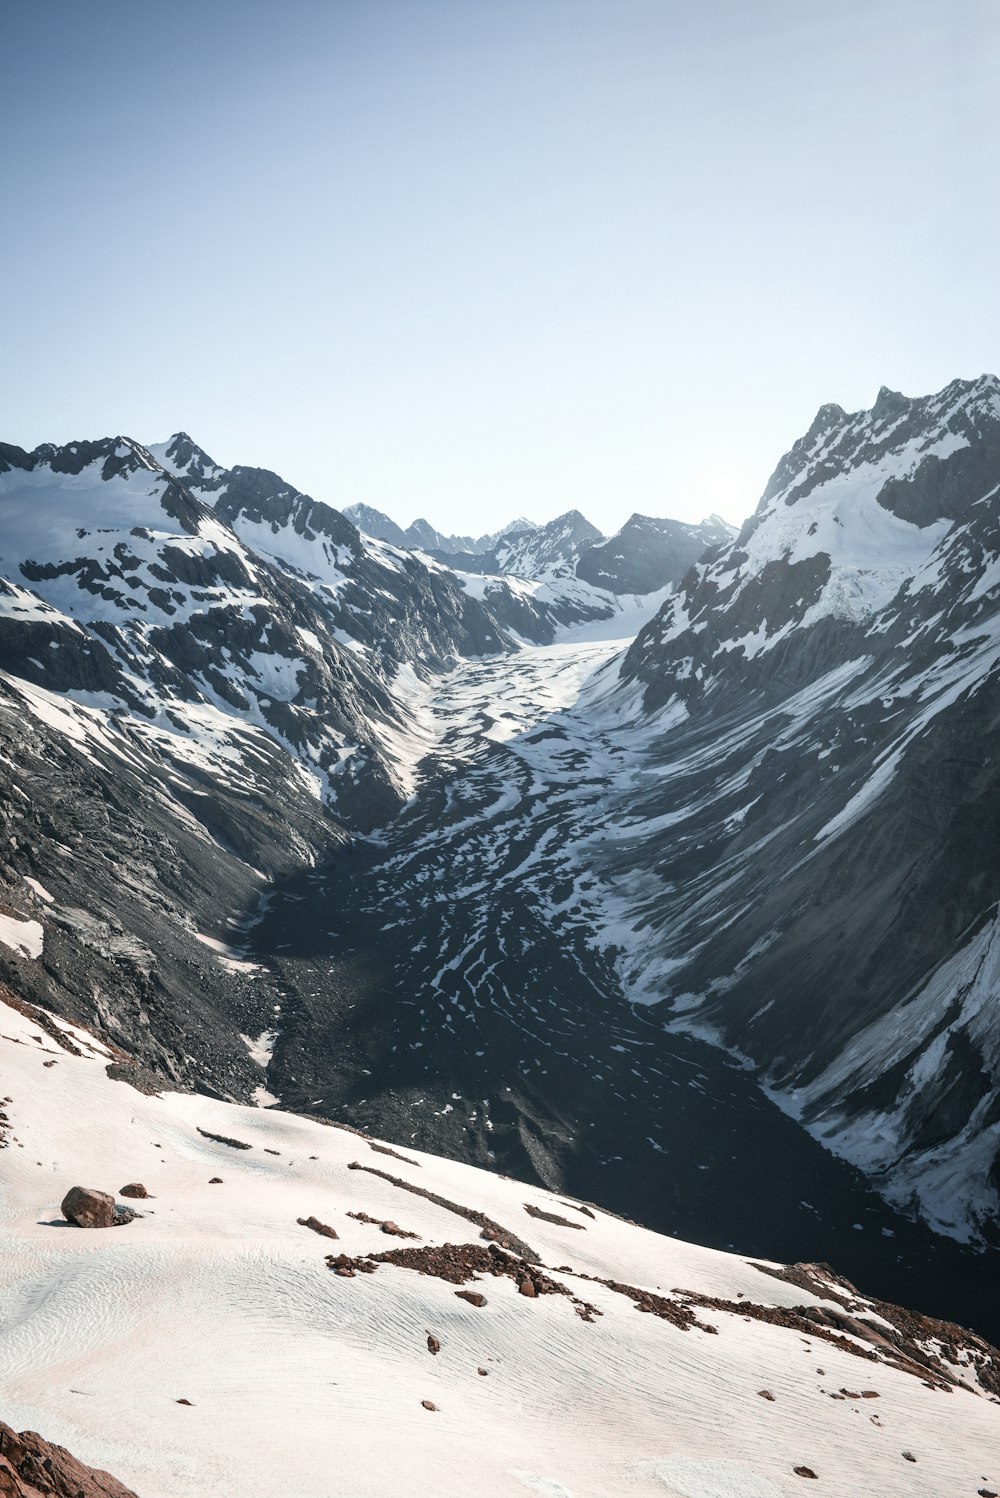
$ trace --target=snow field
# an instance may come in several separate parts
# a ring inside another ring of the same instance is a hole
[[[65,1444],[82,1459],[113,1471],[145,1498],[274,1498],[373,1498],[400,1493],[448,1498],[537,1492],[589,1498],[618,1494],[778,1497],[798,1491],[797,1463],[811,1466],[828,1494],[955,1498],[996,1479],[1000,1410],[980,1394],[935,1392],[901,1371],[861,1360],[822,1341],[725,1312],[698,1311],[719,1333],[680,1329],[638,1309],[622,1294],[564,1273],[553,1275],[605,1314],[589,1325],[562,1295],[526,1299],[506,1277],[478,1283],[489,1304],[477,1310],[456,1298],[453,1285],[392,1265],[346,1280],[325,1268],[325,1253],[363,1254],[397,1247],[400,1241],[346,1215],[353,1210],[393,1220],[428,1243],[481,1242],[472,1222],[349,1163],[356,1161],[478,1210],[526,1240],[550,1269],[560,1265],[670,1294],[673,1287],[786,1307],[816,1301],[809,1293],[763,1274],[742,1258],[664,1239],[600,1212],[590,1219],[542,1190],[404,1149],[393,1159],[353,1133],[289,1115],[172,1093],[152,1099],[106,1077],[101,1055],[73,1057],[17,1011],[0,1009],[0,1052],[13,1136],[5,1155],[0,1203],[0,1362],[5,1418]],[[112,1190],[141,1179],[154,1197],[136,1204],[143,1218],[123,1228],[86,1232],[60,1223],[59,1200],[77,1182]],[[576,1230],[528,1217],[525,1201],[584,1225]],[[295,1223],[311,1213],[337,1229],[333,1244]],[[840,1387],[877,1389],[879,1401],[830,1400]],[[201,1135],[198,1128],[244,1141],[253,1148],[239,1151]],[[437,1357],[426,1349],[429,1331],[442,1342]]]

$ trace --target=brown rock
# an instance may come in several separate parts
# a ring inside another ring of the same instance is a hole
[[[187,1406],[192,1408],[191,1401],[185,1398],[178,1398],[175,1402],[179,1405]]]
[[[534,1284],[529,1278],[524,1278],[519,1285],[519,1291],[521,1295],[530,1298],[535,1298],[537,1293]]]
[[[800,1477],[817,1480],[817,1474],[807,1466],[802,1465],[793,1467],[793,1472]]]
[[[875,1399],[881,1397],[877,1391],[869,1390],[865,1390],[861,1392],[861,1398],[866,1399]]]
[[[66,1194],[61,1204],[61,1211],[67,1220],[82,1228],[102,1228],[114,1226],[115,1218],[115,1204],[114,1197],[107,1193],[91,1188],[75,1186]]]
[[[433,1412],[437,1412],[438,1408],[434,1402],[425,1399],[421,1401],[423,1409]]]
[[[459,1290],[455,1292],[457,1297],[462,1299],[475,1307],[480,1308],[487,1304],[487,1300],[485,1296],[478,1292],[467,1290]]]
[[[208,1184],[222,1184],[223,1182],[222,1178],[214,1177],[209,1180]]]
[[[435,1355],[440,1351],[441,1345],[439,1339],[432,1334],[428,1334],[427,1339],[427,1346],[430,1353]]]
[[[148,1199],[149,1193],[143,1184],[136,1182],[124,1185],[120,1190],[118,1194],[127,1198],[140,1199]]]
[[[488,1370],[480,1366],[477,1370],[478,1376],[488,1376]]]
[[[771,1391],[764,1389],[759,1391],[758,1392],[758,1396],[771,1402],[775,1402],[775,1396]]]
[[[917,1459],[910,1451],[903,1451],[901,1454],[904,1459],[912,1463],[915,1463]]]
[[[335,1229],[319,1220],[314,1216],[310,1215],[309,1217],[297,1219],[298,1225],[302,1225],[323,1236],[333,1239],[337,1239],[338,1235]]]
[[[38,1498],[38,1494],[47,1494],[54,1498],[135,1498],[134,1493],[105,1472],[85,1466],[62,1447],[47,1441],[35,1432],[25,1431],[19,1435],[0,1421],[0,1498]]]

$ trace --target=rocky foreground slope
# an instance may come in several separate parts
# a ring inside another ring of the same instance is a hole
[[[972,1334],[869,1299],[824,1264],[784,1265],[710,1251],[650,1233],[589,1204],[317,1121],[174,1092],[152,1095],[111,1077],[116,1061],[94,1037],[14,1001],[0,1005],[0,1055],[4,1076],[0,1358],[5,1417],[111,1472],[143,1498],[270,1498],[277,1493],[319,1498],[533,1493],[590,1498],[621,1492],[689,1498],[783,1498],[810,1480],[835,1498],[967,1498],[1000,1490],[1000,1353]],[[67,1224],[59,1204],[71,1183],[121,1191],[140,1215],[123,1226],[86,1230]],[[40,1491],[62,1492],[44,1459],[29,1475]],[[84,1493],[122,1494],[116,1484],[85,1486]]]

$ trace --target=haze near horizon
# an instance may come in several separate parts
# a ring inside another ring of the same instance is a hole
[[[998,292],[988,260],[1000,226],[994,175],[1000,19],[986,0],[849,1],[833,10],[774,0],[756,6],[544,0],[531,4],[440,0],[267,4],[259,0],[145,11],[111,0],[85,8],[54,0],[7,14],[8,72],[0,111],[6,143],[8,223],[4,439],[23,446],[124,432],[150,444],[184,428],[222,464],[261,464],[335,507],[369,503],[404,525],[422,515],[443,531],[484,532],[522,515],[541,522],[574,507],[608,533],[635,511],[695,520],[715,510],[736,523],[752,510],[772,468],[824,402],[870,407],[881,383],[916,395],[997,366]]]

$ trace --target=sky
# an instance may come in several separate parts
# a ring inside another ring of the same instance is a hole
[[[185,429],[220,463],[262,465],[335,507],[367,502],[404,524],[422,514],[444,531],[486,532],[521,514],[541,522],[576,507],[609,534],[633,512],[696,519],[714,510],[737,522],[752,511],[773,467],[825,401],[867,408],[883,383],[915,396],[1000,366],[1000,183],[1000,3],[990,0],[474,0],[127,0],[9,0],[4,8],[0,143],[3,184],[0,438],[22,446],[123,433],[149,443]]]

